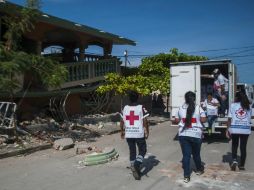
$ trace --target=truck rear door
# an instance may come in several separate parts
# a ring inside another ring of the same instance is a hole
[[[171,111],[171,118],[175,116],[180,106],[183,105],[184,101],[184,96],[187,91],[192,91],[196,93],[196,101],[200,103],[200,84],[201,86],[200,77],[200,65],[171,65],[170,69],[171,75],[170,83]]]
[[[235,65],[233,63],[229,63],[228,72],[229,74],[228,75],[229,79],[228,77],[229,81],[229,105],[234,102],[234,98],[237,86],[236,85],[237,83],[236,78],[237,80],[237,75]]]

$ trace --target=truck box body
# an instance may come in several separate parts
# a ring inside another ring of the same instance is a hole
[[[229,60],[208,60],[204,61],[196,61],[186,62],[170,63],[170,71],[171,75],[170,82],[170,92],[171,92],[170,96],[171,120],[177,113],[179,108],[184,102],[184,96],[187,91],[193,91],[196,95],[196,103],[199,104],[204,101],[207,96],[207,92],[213,91],[213,87],[214,79],[212,78],[207,78],[201,77],[202,74],[211,75],[214,69],[218,68],[221,72],[229,81],[229,85],[228,104],[232,103],[234,100],[234,96],[236,89],[236,78],[237,80],[236,72],[236,68],[234,64]],[[219,118],[216,122],[216,127],[220,128],[224,128],[226,127],[225,123],[228,118]]]

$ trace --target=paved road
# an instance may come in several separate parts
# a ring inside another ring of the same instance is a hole
[[[161,124],[151,127],[151,135],[148,141],[148,153],[144,165],[146,167],[141,181],[135,181],[132,176],[130,170],[126,168],[129,165],[128,160],[128,151],[126,142],[120,139],[118,134],[99,138],[93,145],[101,148],[106,147],[115,147],[120,155],[118,160],[107,164],[87,167],[80,166],[77,162],[83,159],[83,155],[76,156],[73,149],[60,152],[52,149],[38,152],[32,154],[24,157],[16,157],[0,160],[0,190],[7,190],[71,190],[93,190],[104,189],[108,190],[117,189],[163,189],[211,189],[215,190],[228,189],[235,189],[239,190],[246,189],[254,189],[254,139],[253,134],[249,140],[247,162],[246,166],[247,170],[243,172],[230,172],[227,162],[230,160],[230,143],[220,140],[202,144],[202,158],[206,168],[204,176],[197,176],[193,173],[191,178],[191,182],[187,184],[182,183],[182,171],[180,163],[181,157],[181,153],[178,141],[173,140],[178,130],[170,125],[169,121]]]

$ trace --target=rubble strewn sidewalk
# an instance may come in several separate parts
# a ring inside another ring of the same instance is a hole
[[[19,123],[17,127],[18,139],[13,138],[8,135],[0,135],[0,159],[11,156],[16,156],[22,154],[27,154],[35,151],[53,147],[58,150],[63,150],[75,147],[75,152],[78,154],[87,153],[94,152],[92,151],[98,152],[97,148],[93,148],[85,144],[92,141],[101,136],[110,135],[116,133],[120,131],[120,116],[117,112],[112,114],[100,114],[81,116],[82,115],[77,115],[71,118],[71,121],[67,121],[60,123],[56,121],[52,118],[48,117],[43,118],[38,116],[34,119],[30,121],[23,121]],[[150,124],[153,125],[167,121],[169,118],[157,116],[153,116],[148,119]]]
[[[34,142],[34,143],[25,144],[21,145],[17,144],[1,145],[0,146],[0,159],[1,159],[13,156],[23,155],[28,154],[41,150],[47,149],[52,147],[52,144],[50,143],[44,142],[38,143]]]

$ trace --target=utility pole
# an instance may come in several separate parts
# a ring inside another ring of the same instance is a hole
[[[128,51],[126,50],[124,51],[125,63],[125,77],[126,75],[127,66],[128,58]]]

